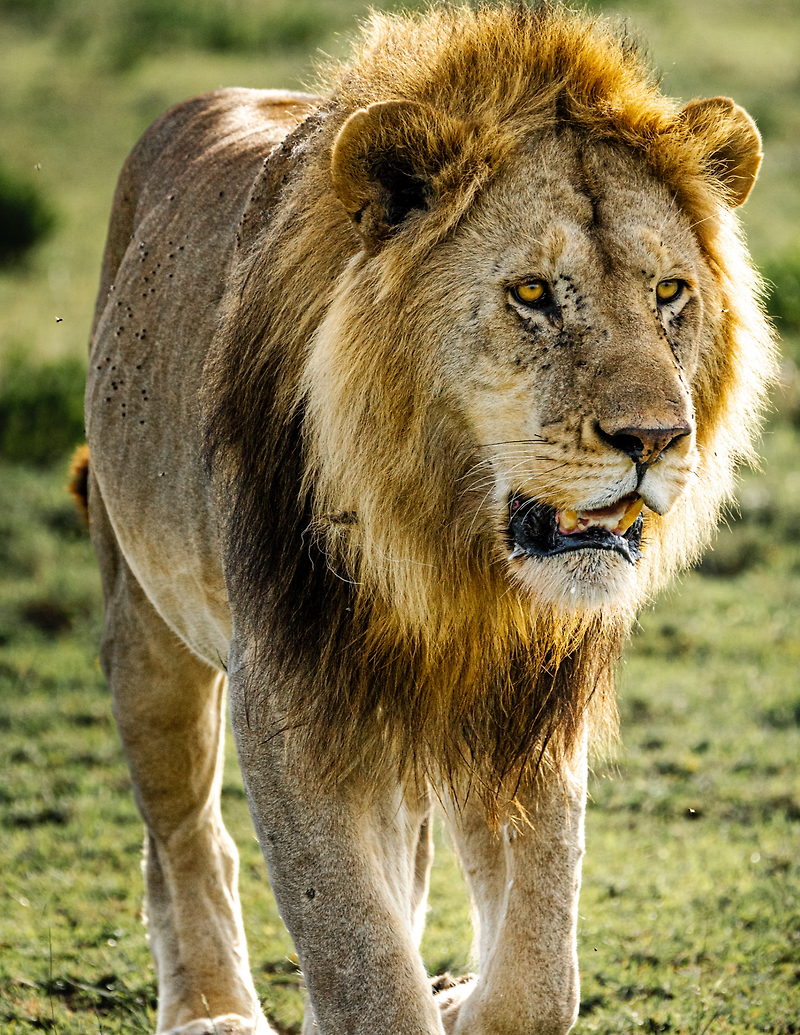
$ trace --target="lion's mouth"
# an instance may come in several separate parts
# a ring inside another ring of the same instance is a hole
[[[589,510],[560,510],[513,492],[509,498],[509,512],[508,535],[511,548],[510,560],[526,555],[544,557],[581,550],[602,550],[615,552],[634,565],[641,556],[642,511],[643,501],[639,494],[629,494],[608,507]]]

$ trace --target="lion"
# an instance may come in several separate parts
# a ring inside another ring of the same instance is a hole
[[[576,931],[589,741],[614,735],[613,668],[634,614],[670,575],[696,558],[731,490],[735,464],[748,458],[773,363],[771,337],[735,212],[751,191],[762,158],[759,134],[748,114],[725,97],[678,105],[662,95],[632,43],[605,22],[552,5],[504,3],[371,18],[351,62],[331,69],[321,95],[226,89],[179,104],[151,126],[126,161],[116,192],[92,337],[87,397],[88,509],[105,595],[102,659],[146,832],[146,912],[159,985],[158,1030],[185,1034],[269,1032],[250,974],[237,887],[237,855],[219,809],[226,693],[251,812],[281,915],[294,941],[308,994],[304,1035],[526,1035],[567,1032],[579,1008]],[[432,852],[431,813],[439,802],[464,868],[477,920],[477,976],[427,976],[419,952]]]

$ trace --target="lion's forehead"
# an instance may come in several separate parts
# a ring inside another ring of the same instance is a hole
[[[461,240],[465,251],[472,254],[477,273],[491,261],[494,280],[514,280],[536,275],[552,278],[566,271],[593,282],[632,273],[638,279],[679,273],[690,278],[701,257],[688,215],[679,209],[669,191],[647,169],[641,157],[601,144],[581,152],[551,143],[538,153],[523,151],[477,203],[465,224],[469,229]]]
[[[631,422],[656,427],[671,419],[665,399],[685,399],[697,370],[703,314],[715,287],[692,230],[690,218],[635,154],[603,146],[584,156],[551,140],[540,156],[522,150],[476,203],[470,218],[438,255],[439,268],[420,270],[420,296],[436,302],[439,355],[448,389],[461,401],[482,442],[537,438],[548,423],[547,439],[578,449],[583,422],[604,413],[631,412]],[[657,283],[672,278],[687,282],[690,298],[674,321],[658,307]],[[546,282],[546,305],[526,309],[517,291],[534,279]],[[605,446],[579,451],[585,465]]]

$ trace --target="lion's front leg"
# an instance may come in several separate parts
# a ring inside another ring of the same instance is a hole
[[[223,676],[188,651],[161,619],[137,582],[117,546],[98,491],[94,486],[90,495],[93,539],[101,562],[106,607],[102,662],[114,700],[114,712],[130,769],[137,804],[146,825],[146,906],[150,945],[158,975],[158,1031],[195,1035],[267,1035],[271,1032],[261,1010],[250,973],[237,886],[238,854],[224,826],[220,810],[225,715]]]
[[[346,776],[332,787],[321,784],[295,733],[283,730],[277,716],[258,717],[252,677],[247,688],[232,669],[230,687],[233,726],[250,805],[281,916],[294,940],[313,1012],[302,1030],[327,1035],[443,1035],[441,1020],[418,950],[419,918],[427,888],[430,801],[412,789],[404,788],[391,776],[375,781],[376,774]]]
[[[449,817],[478,916],[479,975],[468,996],[462,988],[442,1014],[446,1031],[455,1035],[564,1035],[576,1020],[579,1001],[576,932],[581,863],[584,850],[584,820],[586,785],[586,756],[583,750],[568,775],[540,774],[534,786],[521,791],[517,798],[528,813],[528,822],[506,815],[496,833],[488,827],[480,803],[471,803]]]

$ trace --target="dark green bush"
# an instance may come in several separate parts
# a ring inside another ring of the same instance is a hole
[[[3,19],[40,33],[51,32],[66,50],[75,51],[90,45],[106,69],[124,73],[150,54],[175,49],[189,49],[269,53],[288,50],[309,51],[337,32],[352,32],[357,18],[365,16],[364,0],[184,0],[0,0],[0,33]],[[426,5],[428,0],[384,0],[375,6],[384,9],[415,9]]]
[[[22,21],[37,29],[45,29],[53,18],[63,6],[62,0],[0,0],[0,15]]]
[[[9,265],[20,260],[29,249],[47,236],[54,226],[55,218],[52,209],[42,198],[32,182],[0,169],[0,265]]]
[[[783,335],[800,335],[800,253],[783,256],[768,263],[763,270],[769,289],[767,308],[770,315],[774,320],[778,331]]]
[[[333,31],[352,27],[354,16],[364,10],[356,0],[339,3],[329,0],[274,0],[266,4],[257,0],[168,0],[34,0],[39,16],[30,11],[24,21],[36,31],[52,30],[68,50],[80,49],[91,41],[98,46],[106,65],[116,72],[127,71],[148,55],[172,49],[194,49],[215,51],[266,52],[289,49],[307,49],[321,42]],[[23,15],[19,8],[20,0],[0,0],[0,15],[19,21]]]
[[[16,462],[44,465],[60,460],[84,438],[84,406],[85,364],[78,359],[68,358],[38,366],[19,354],[11,357],[0,374],[0,457]]]

